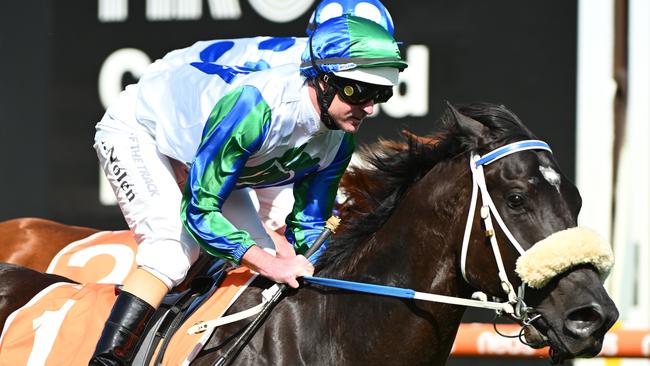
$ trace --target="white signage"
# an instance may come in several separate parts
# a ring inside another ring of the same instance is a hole
[[[200,19],[204,15],[204,0],[145,0],[145,16],[147,20],[152,22],[163,21],[184,21]],[[261,16],[270,21],[278,23],[290,22],[300,17],[313,6],[314,0],[249,0],[251,7]],[[125,22],[128,18],[128,0],[98,0],[98,18],[100,22]],[[240,0],[207,0],[208,12],[213,19],[239,19],[242,15]]]

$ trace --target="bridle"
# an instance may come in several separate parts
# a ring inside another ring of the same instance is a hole
[[[529,307],[524,303],[525,285],[523,281],[516,292],[506,273],[494,229],[492,217],[496,219],[497,223],[512,245],[520,255],[524,254],[525,250],[513,235],[502,219],[488,191],[483,168],[499,159],[518,152],[529,150],[544,150],[552,152],[548,144],[539,140],[523,140],[500,147],[482,156],[471,154],[469,161],[473,184],[471,200],[461,250],[461,273],[466,282],[471,285],[466,274],[466,263],[470,237],[479,193],[482,199],[483,205],[480,209],[480,215],[485,227],[485,235],[489,239],[494,257],[496,261],[501,288],[507,294],[507,302],[513,306],[513,312],[509,315],[520,321],[525,325],[529,325],[540,316],[534,309]],[[488,298],[483,292],[477,292],[472,297]]]

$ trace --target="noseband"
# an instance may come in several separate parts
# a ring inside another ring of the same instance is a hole
[[[470,155],[470,169],[472,173],[473,183],[471,200],[463,240],[461,254],[461,272],[465,281],[469,282],[466,273],[466,261],[470,237],[479,191],[484,205],[480,208],[480,214],[485,226],[485,236],[489,238],[494,257],[498,268],[498,275],[502,289],[507,295],[507,301],[513,306],[514,312],[510,315],[527,325],[540,315],[530,318],[534,311],[525,305],[524,298],[525,285],[523,281],[517,294],[507,275],[497,241],[492,220],[492,216],[496,219],[497,223],[519,255],[523,255],[525,251],[507,227],[499,214],[487,188],[484,172],[484,166],[488,165],[499,159],[514,153],[527,150],[544,150],[552,152],[548,144],[538,140],[525,140],[506,145],[481,156],[474,154]],[[478,292],[472,297],[487,298],[486,294]]]

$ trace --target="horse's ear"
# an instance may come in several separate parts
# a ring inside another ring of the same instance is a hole
[[[487,136],[489,130],[484,125],[477,121],[469,117],[464,115],[457,110],[450,102],[446,101],[447,107],[454,121],[456,126],[463,135],[474,140],[478,142],[481,137]]]

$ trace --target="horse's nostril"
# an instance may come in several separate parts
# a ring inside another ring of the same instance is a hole
[[[565,326],[568,331],[574,335],[580,337],[585,337],[589,336],[602,327],[604,321],[604,317],[600,308],[598,305],[590,305],[574,309],[568,312],[565,318]]]
[[[598,321],[601,317],[600,313],[595,308],[591,307],[586,307],[588,308],[579,309],[570,313],[567,319],[574,321],[580,321],[591,322]]]

